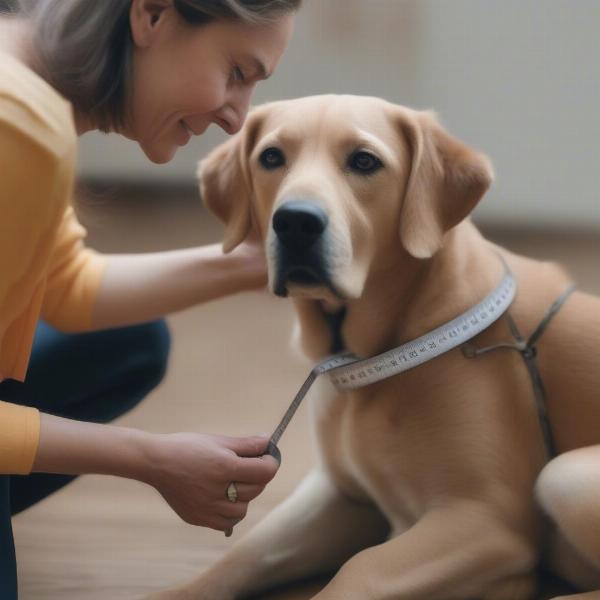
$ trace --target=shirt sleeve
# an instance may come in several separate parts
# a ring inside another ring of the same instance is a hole
[[[19,105],[0,97],[0,356],[9,356],[11,362],[18,349],[5,347],[16,342],[9,334],[11,326],[22,318],[39,288],[39,274],[42,270],[55,218],[56,208],[53,182],[60,163],[61,144],[56,143],[43,124]],[[25,474],[30,473],[39,443],[40,417],[36,409],[0,401],[0,474]],[[1,372],[6,365],[0,362],[0,381],[7,373]],[[19,337],[17,342],[25,344]]]
[[[93,250],[85,247],[83,241],[86,234],[85,229],[78,221],[71,206],[65,212],[61,223],[51,257],[42,309],[42,318],[57,329],[67,332],[88,330],[92,328],[92,314],[96,298],[108,258]]]
[[[40,415],[38,409],[20,406],[0,401],[0,474],[30,474],[39,444],[40,428]]]

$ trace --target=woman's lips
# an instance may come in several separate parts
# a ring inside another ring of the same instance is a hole
[[[184,121],[180,120],[178,123],[177,132],[176,138],[177,144],[182,146],[186,145],[194,134],[194,133]]]
[[[183,120],[180,121],[180,122],[185,130],[191,136],[197,135],[189,125]]]

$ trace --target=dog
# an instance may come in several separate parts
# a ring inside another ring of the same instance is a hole
[[[570,295],[537,342],[535,359],[547,393],[546,410],[558,456],[548,457],[528,369],[520,353],[501,348],[471,358],[459,347],[406,372],[351,391],[340,392],[327,382],[319,383],[310,407],[320,461],[290,496],[197,580],[157,598],[229,600],[330,571],[337,573],[314,598],[320,600],[523,600],[535,598],[539,565],[566,579],[582,591],[600,590],[600,373],[596,343],[600,340],[600,299],[578,291]],[[468,310],[494,289],[508,267],[516,280],[517,292],[508,312],[469,342],[478,349],[514,340],[507,314],[522,332],[532,333],[571,281],[560,266],[516,255],[484,239],[468,217],[494,180],[490,160],[449,134],[430,111],[417,111],[371,97],[325,95],[265,104],[252,111],[242,132],[213,151],[200,165],[201,192],[206,204],[225,224],[224,251],[228,253],[252,233],[264,240],[271,292],[292,298],[297,316],[297,343],[314,362],[342,349],[369,358],[423,335]],[[588,600],[600,598],[599,591],[580,596]]]

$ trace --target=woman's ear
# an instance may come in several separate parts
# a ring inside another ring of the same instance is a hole
[[[251,228],[251,206],[253,191],[248,161],[255,144],[262,119],[259,112],[253,112],[241,132],[215,149],[199,163],[197,174],[199,179],[201,196],[207,208],[225,224],[223,252],[230,252],[246,238]]]
[[[150,46],[152,43],[168,9],[172,6],[172,2],[168,0],[132,0],[130,11],[130,25],[133,39],[136,46],[143,48]]]
[[[400,130],[410,150],[409,173],[400,214],[400,238],[407,251],[416,258],[431,258],[441,247],[445,233],[469,215],[491,184],[493,177],[493,170],[489,160],[450,135],[441,127],[433,113],[401,110],[399,114]]]

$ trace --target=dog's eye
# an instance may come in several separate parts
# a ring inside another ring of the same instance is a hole
[[[271,147],[263,151],[260,155],[259,160],[262,166],[266,169],[271,170],[276,169],[280,167],[285,165],[285,157],[282,151],[275,147]]]
[[[383,167],[383,164],[379,158],[369,152],[363,150],[355,152],[348,158],[348,168],[360,174],[371,174]]]

